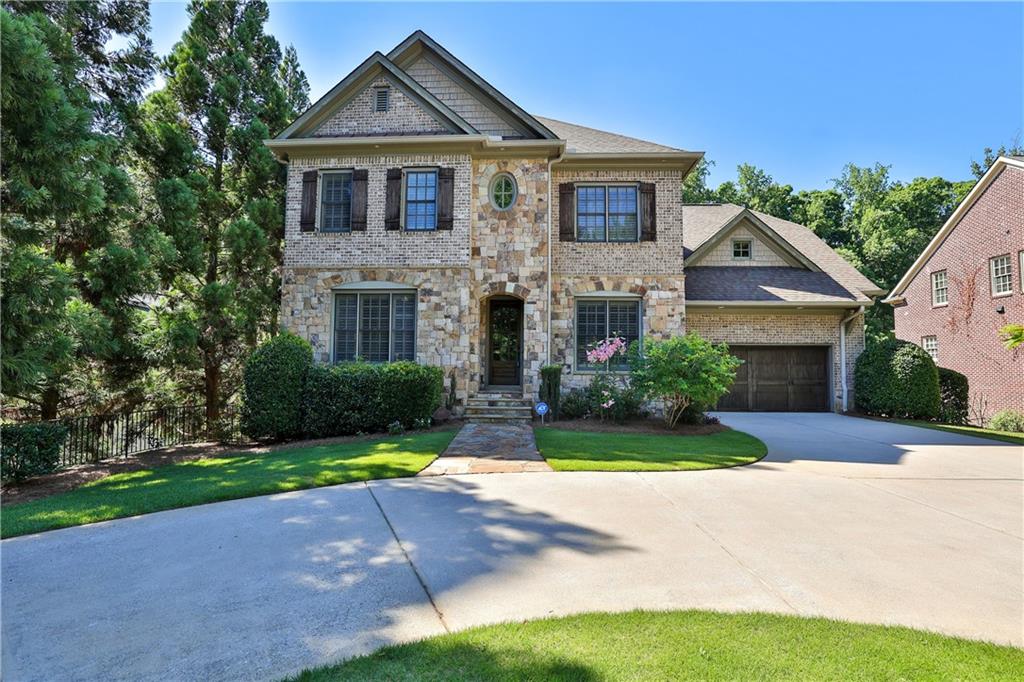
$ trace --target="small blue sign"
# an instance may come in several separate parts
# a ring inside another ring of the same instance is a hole
[[[548,405],[544,402],[538,402],[535,407],[537,414],[543,416],[549,411]]]

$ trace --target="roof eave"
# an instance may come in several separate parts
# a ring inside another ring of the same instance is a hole
[[[688,171],[703,157],[703,152],[684,152],[640,152],[618,153],[588,153],[566,152],[556,164],[581,169],[596,168],[661,168]]]
[[[465,152],[476,156],[497,157],[520,157],[531,155],[555,158],[563,151],[565,142],[561,140],[500,140],[484,135],[468,135],[369,136],[365,137],[328,137],[314,138],[268,139],[263,141],[281,161],[287,161],[291,155],[321,154],[332,151],[347,154],[361,152],[382,153],[386,150],[407,150],[414,153],[437,152]]]
[[[693,300],[687,299],[685,303],[687,308],[715,308],[719,309],[752,308],[771,308],[800,310],[801,309],[846,309],[873,305],[871,300],[812,301],[767,301],[745,300]]]

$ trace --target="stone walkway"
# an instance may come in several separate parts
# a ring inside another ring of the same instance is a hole
[[[532,428],[527,425],[467,423],[459,432],[445,451],[417,476],[436,476],[456,474],[539,472],[551,472],[551,468],[537,450]]]

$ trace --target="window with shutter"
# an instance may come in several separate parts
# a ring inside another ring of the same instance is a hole
[[[424,231],[437,229],[437,187],[438,173],[436,169],[429,170],[407,170],[405,175],[404,210],[404,228],[409,231]]]
[[[638,242],[639,209],[637,185],[581,185],[576,188],[576,240],[582,242]]]
[[[320,231],[325,232],[349,232],[352,228],[352,173],[347,171],[337,172],[322,172],[321,179],[321,208]]]

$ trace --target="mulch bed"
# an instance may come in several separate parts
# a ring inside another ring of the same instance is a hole
[[[90,482],[115,474],[226,455],[259,455],[296,448],[379,439],[389,435],[385,433],[372,434],[290,442],[280,444],[226,445],[214,443],[206,443],[168,448],[117,459],[105,460],[99,463],[81,464],[17,483],[11,482],[3,484],[0,488],[0,506],[23,503],[69,491]],[[454,420],[426,429],[407,433],[420,433],[448,429],[458,425]]]
[[[648,419],[637,419],[622,423],[618,423],[596,419],[583,419],[554,422],[544,425],[563,430],[617,433],[636,433],[660,435],[708,435],[730,430],[727,426],[720,424],[705,424],[701,425],[679,424],[672,430],[668,429],[662,419],[646,418]],[[536,421],[533,426],[540,426]]]

